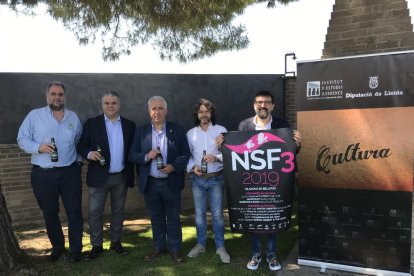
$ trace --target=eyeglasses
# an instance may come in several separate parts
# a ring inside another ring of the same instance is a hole
[[[264,104],[266,106],[268,106],[272,104],[272,101],[255,101],[254,103],[259,106],[263,105]]]

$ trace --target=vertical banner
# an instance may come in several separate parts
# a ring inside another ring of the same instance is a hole
[[[366,56],[298,63],[297,95],[298,113],[298,129],[302,132],[303,144],[298,162],[299,208],[299,264],[370,274],[395,275],[410,275],[411,231],[413,176],[414,126],[414,52]]]
[[[272,130],[224,133],[224,141],[222,149],[228,208],[231,231],[236,232],[255,232],[270,233],[285,229],[290,226],[294,187],[295,173],[295,156],[296,146],[293,140],[292,131],[287,128]]]

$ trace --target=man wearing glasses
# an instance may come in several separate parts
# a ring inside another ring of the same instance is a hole
[[[265,130],[283,128],[289,128],[289,124],[286,120],[272,116],[271,113],[274,108],[274,96],[268,91],[259,91],[255,97],[253,106],[256,114],[255,116],[244,120],[239,124],[238,131]],[[276,257],[276,233],[265,234],[267,237],[267,252],[266,259],[269,265],[269,269],[273,271],[280,270],[281,266]],[[251,270],[257,270],[262,258],[261,257],[261,244],[260,237],[264,234],[252,233],[252,257],[246,267]],[[293,137],[299,149],[301,139],[300,134],[297,130],[293,130]]]

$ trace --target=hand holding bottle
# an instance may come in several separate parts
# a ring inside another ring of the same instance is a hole
[[[146,156],[146,160],[155,160],[158,154],[158,151],[155,149],[153,149],[149,151]]]
[[[197,165],[194,165],[193,170],[192,168],[192,172],[198,176],[201,176],[203,174],[201,170],[201,167]]]
[[[106,164],[106,160],[99,145],[97,145],[97,151],[99,155],[99,160],[98,158],[99,163],[101,166],[105,166]]]
[[[46,153],[51,154],[54,150],[54,146],[50,143],[44,143],[39,146],[38,151],[40,153]]]
[[[217,157],[213,154],[206,154],[204,158],[204,159],[207,163],[214,162],[218,161]]]
[[[106,161],[102,153],[102,151],[98,144],[96,151],[90,151],[88,154],[87,158],[90,160],[95,161],[99,161],[102,166],[104,166],[106,163]],[[102,164],[101,162],[102,159]]]

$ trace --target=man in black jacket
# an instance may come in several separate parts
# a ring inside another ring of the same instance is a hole
[[[256,94],[253,105],[256,115],[250,118],[243,120],[239,125],[238,130],[241,131],[262,130],[284,128],[289,128],[289,124],[286,120],[272,116],[271,113],[274,108],[274,97],[269,91],[261,91]],[[266,234],[267,238],[267,249],[266,258],[270,270],[275,271],[281,269],[281,266],[276,256],[276,233]],[[264,236],[257,233],[252,233],[252,257],[246,267],[251,270],[256,270],[261,262],[261,244],[260,237]],[[301,135],[297,130],[293,130],[293,138],[297,145],[299,151],[300,147]]]
[[[79,142],[77,148],[82,157],[89,160],[86,183],[87,182],[89,195],[88,214],[88,220],[92,249],[85,260],[96,259],[103,251],[103,214],[107,195],[109,191],[111,202],[111,218],[110,222],[111,244],[110,249],[120,254],[126,254],[129,252],[122,246],[121,241],[123,222],[124,219],[123,214],[127,194],[128,186],[134,187],[134,177],[133,164],[128,161],[128,154],[134,133],[135,129],[135,123],[119,115],[121,104],[119,94],[114,91],[107,91],[102,97],[102,108],[104,113],[94,118],[88,119],[84,125],[82,134]]]

